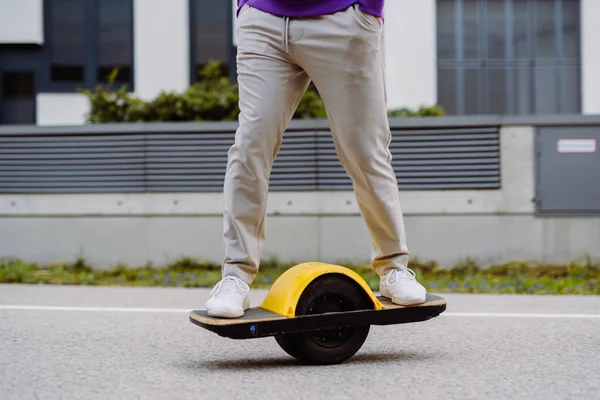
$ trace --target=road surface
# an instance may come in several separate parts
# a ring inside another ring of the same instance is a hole
[[[0,285],[0,400],[55,399],[328,399],[479,399],[597,399],[600,393],[600,297],[464,295],[444,295],[448,302],[447,311],[438,318],[421,323],[372,328],[369,338],[357,355],[345,364],[319,367],[298,365],[280,349],[272,338],[237,341],[222,338],[188,322],[188,310],[202,307],[209,291],[205,289],[86,287]],[[266,291],[252,291],[253,307],[264,297]]]

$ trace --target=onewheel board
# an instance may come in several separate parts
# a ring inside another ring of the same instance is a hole
[[[190,312],[189,318],[192,323],[216,333],[221,336],[236,339],[258,338],[293,333],[312,331],[333,328],[370,325],[385,325],[426,321],[437,316],[446,310],[446,299],[435,295],[427,294],[426,303],[412,306],[400,306],[381,296],[376,297],[384,306],[384,310],[361,310],[289,317],[275,313],[256,307],[247,310],[243,317],[234,319],[222,318],[215,318],[208,316],[206,310],[194,310]]]

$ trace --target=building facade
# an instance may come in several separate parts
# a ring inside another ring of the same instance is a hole
[[[384,32],[389,108],[440,104],[451,115],[600,114],[600,48],[593,39],[600,37],[600,0],[393,0],[386,3]],[[134,95],[150,100],[162,91],[183,91],[198,78],[197,71],[211,59],[221,60],[233,79],[235,75],[235,0],[0,0],[0,124],[70,125],[83,123],[89,106],[86,98],[75,90],[103,84],[114,67],[119,67],[117,83],[126,85]]]

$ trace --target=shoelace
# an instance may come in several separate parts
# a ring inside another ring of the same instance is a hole
[[[227,276],[220,281],[214,288],[215,296],[227,293],[243,293],[248,290],[247,284],[239,279],[229,276]]]
[[[402,268],[404,269],[399,269],[393,270],[387,277],[386,282],[389,286],[390,285],[394,284],[397,280],[401,279],[405,279],[411,281],[416,281],[416,273],[412,270],[408,268]]]

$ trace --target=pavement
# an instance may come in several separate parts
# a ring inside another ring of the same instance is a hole
[[[447,311],[437,318],[421,323],[374,327],[362,349],[346,363],[332,366],[301,366],[281,350],[272,337],[239,341],[223,338],[188,322],[189,309],[202,308],[209,289],[193,289],[0,285],[0,400],[55,399],[283,399],[512,399],[600,399],[600,297],[443,294],[448,302]],[[255,289],[251,295],[252,306],[257,305],[267,292]]]

